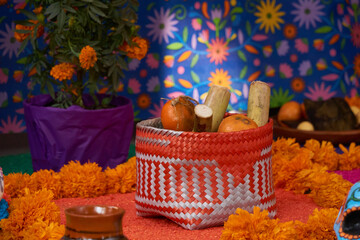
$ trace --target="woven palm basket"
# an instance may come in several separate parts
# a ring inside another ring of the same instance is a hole
[[[234,214],[237,207],[252,212],[254,206],[258,206],[264,210],[268,210],[270,217],[274,217],[276,213],[275,206],[276,202],[273,181],[271,157],[271,149],[273,138],[273,124],[271,119],[266,125],[255,129],[226,133],[200,133],[175,131],[163,129],[160,118],[141,121],[137,124],[136,130],[137,189],[135,198],[137,215],[145,217],[154,216],[164,216],[185,228],[192,230],[221,225],[226,221],[229,215]]]

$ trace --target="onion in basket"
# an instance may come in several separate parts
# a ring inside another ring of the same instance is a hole
[[[199,103],[194,99],[187,96],[180,96],[173,99],[168,100],[163,107],[161,113],[161,121],[164,129],[174,130],[179,131],[192,131],[194,126],[195,113],[194,112],[195,105],[192,101]]]

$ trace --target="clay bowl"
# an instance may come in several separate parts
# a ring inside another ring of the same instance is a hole
[[[121,240],[128,239],[123,235],[122,224],[122,219],[125,212],[123,209],[117,207],[111,206],[89,205],[84,205],[82,206],[78,206],[72,207],[65,209],[66,223],[65,235],[64,238],[67,239],[115,239]]]

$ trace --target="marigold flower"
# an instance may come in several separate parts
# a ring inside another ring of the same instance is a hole
[[[92,47],[88,46],[85,46],[81,51],[79,56],[79,60],[82,68],[88,70],[95,65],[95,64],[97,60],[97,56],[95,51]]]
[[[27,232],[31,226],[37,222],[42,221],[48,224],[52,222],[60,224],[60,211],[58,206],[53,201],[53,193],[48,190],[43,190],[30,194],[29,189],[25,189],[25,196],[17,198],[12,200],[10,205],[9,214],[9,218],[0,220],[0,227],[4,233],[4,239],[26,239],[23,237],[30,236]]]
[[[77,161],[72,161],[62,167],[59,173],[62,188],[61,191],[62,197],[84,197],[82,198],[90,197],[94,197],[104,195],[106,190],[106,177],[102,169],[98,164],[94,163],[86,163],[82,165]]]
[[[131,40],[135,43],[134,46],[130,46],[129,44],[125,43],[119,48],[121,51],[126,52],[126,55],[131,58],[140,60],[144,58],[146,56],[148,49],[148,44],[147,40],[144,39],[139,37],[135,37]]]
[[[61,197],[60,194],[61,187],[59,174],[55,172],[52,170],[47,170],[43,169],[33,173],[30,177],[29,185],[29,189],[33,192],[38,191],[42,189],[47,189],[52,191],[54,195],[54,198],[57,199]]]
[[[0,6],[7,4],[8,1],[6,0],[0,0]]]
[[[31,34],[32,38],[34,35],[34,31],[35,25],[39,23],[39,21],[37,20],[30,20],[28,21],[34,24],[30,26],[20,25],[22,24],[16,24],[15,29],[18,30],[30,30]],[[15,31],[14,33],[14,37],[17,41],[22,42],[30,35],[30,33],[19,33]],[[44,26],[40,25],[38,28],[37,32],[36,37],[39,37],[43,35],[44,31]]]
[[[301,239],[337,239],[335,232],[334,230],[333,232],[333,226],[338,214],[339,210],[336,208],[329,208],[327,209],[320,209],[322,210],[315,209],[309,217],[309,218],[306,225],[306,234],[304,238]]]
[[[16,173],[11,173],[9,174],[4,176],[4,182],[5,186],[4,187],[6,191],[7,194],[10,195],[11,198],[16,198],[22,196],[23,196],[25,187],[28,187],[30,180],[30,175],[25,173],[26,174]]]
[[[40,14],[42,12],[43,8],[42,6],[38,7],[33,10],[33,13],[38,14]]]
[[[136,157],[132,157],[125,163],[118,165],[116,168],[112,169],[108,168],[105,170],[107,187],[106,193],[126,193],[135,191],[136,183]]]
[[[329,170],[333,171],[337,169],[338,167],[339,158],[339,154],[337,154],[331,142],[323,141],[322,141],[320,146],[320,142],[314,139],[309,139],[311,140],[307,140],[304,146],[308,149],[312,151],[314,153],[313,162],[321,164],[327,166]]]
[[[75,72],[74,66],[72,64],[68,63],[62,63],[57,65],[56,65],[51,69],[50,74],[51,76],[60,81],[66,80],[70,80],[73,76]]]

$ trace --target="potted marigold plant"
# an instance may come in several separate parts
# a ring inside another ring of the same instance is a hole
[[[20,50],[29,49],[31,53],[25,57],[28,68],[32,86],[40,86],[41,90],[48,93],[30,97],[24,101],[24,109],[28,135],[34,170],[45,169],[58,170],[70,160],[89,161],[96,162],[103,167],[114,167],[127,159],[128,152],[133,130],[133,113],[131,101],[123,96],[118,96],[117,91],[122,84],[129,59],[135,58],[140,60],[146,55],[148,48],[148,42],[137,34],[140,26],[136,25],[138,0],[69,0],[65,1],[47,0],[28,0],[26,9],[20,11],[28,18],[17,22],[16,31],[14,37],[22,43]]]

